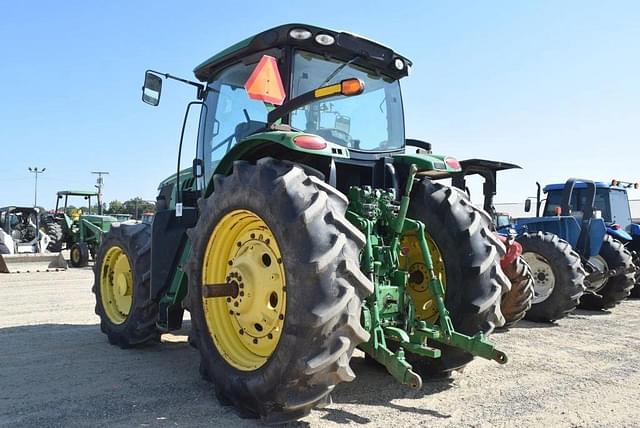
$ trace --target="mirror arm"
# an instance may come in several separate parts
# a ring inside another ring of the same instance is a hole
[[[197,99],[203,99],[206,91],[206,86],[200,83],[192,81],[171,75],[167,73],[163,73],[153,70],[147,70],[147,71],[163,77],[166,79],[170,79],[174,80],[193,86],[197,88]]]
[[[318,100],[338,96],[353,96],[360,95],[364,90],[364,83],[358,79],[353,78],[344,80],[339,83],[320,87],[293,98],[270,111],[267,118],[267,129],[272,128],[276,121],[281,119],[288,114],[297,109]],[[358,85],[355,89],[352,85],[350,91],[346,92],[344,88],[345,83],[353,85],[357,80]]]

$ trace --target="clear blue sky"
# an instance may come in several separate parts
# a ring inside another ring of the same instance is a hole
[[[408,136],[433,142],[436,151],[463,158],[482,157],[519,163],[525,170],[504,173],[500,182],[498,202],[517,202],[534,193],[534,181],[562,181],[570,175],[605,180],[613,178],[640,180],[639,162],[633,158],[640,147],[640,1],[479,1],[347,2],[270,2],[246,1],[206,2],[123,1],[3,2],[0,20],[0,205],[33,203],[33,177],[27,166],[47,167],[39,185],[39,202],[50,208],[55,203],[54,192],[64,188],[93,188],[92,170],[107,170],[105,199],[155,198],[157,183],[174,170],[178,139],[185,104],[194,94],[188,87],[169,82],[164,86],[162,104],[154,109],[139,101],[144,70],[150,68],[192,78],[192,67],[222,48],[274,25],[295,21],[352,31],[389,45],[414,61],[412,73],[403,83]]]

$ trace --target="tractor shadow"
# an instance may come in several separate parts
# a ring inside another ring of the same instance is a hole
[[[0,328],[0,377],[1,381],[0,398],[3,410],[0,414],[0,425],[40,426],[44,425],[67,426],[150,426],[178,424],[188,426],[231,426],[235,428],[261,426],[257,420],[240,419],[232,407],[221,405],[216,398],[213,386],[199,377],[199,352],[187,343],[190,321],[186,320],[183,329],[171,335],[164,335],[161,343],[133,349],[121,349],[109,344],[97,325],[63,324],[45,324]],[[357,376],[354,382],[341,384],[332,393],[333,405],[315,410],[314,414],[322,421],[357,424],[376,423],[366,412],[351,413],[352,405],[379,406],[428,418],[448,418],[452,416],[425,407],[411,405],[412,400],[443,392],[454,386],[455,379],[425,380],[421,390],[413,390],[396,382],[381,366],[356,355],[350,363]],[[302,420],[288,426],[307,426],[309,422]]]
[[[35,426],[155,426],[160,425],[211,426],[213,420],[223,426],[245,427],[256,425],[248,421],[240,420],[231,409],[220,405],[210,384],[199,377],[197,350],[185,342],[190,323],[186,321],[184,329],[159,343],[132,349],[123,349],[110,345],[98,325],[64,324],[43,324],[0,328],[0,417],[0,425]]]
[[[611,315],[612,312],[609,310],[594,310],[580,309],[576,309],[573,313],[568,316],[571,318],[582,319],[586,319],[593,316],[598,316]]]
[[[555,328],[560,326],[555,322],[536,322],[524,320],[519,320],[515,325],[505,328],[500,328],[495,330],[493,334],[503,334],[507,333],[511,330],[522,329],[542,329]]]
[[[418,407],[392,402],[399,399],[419,399],[425,396],[437,394],[454,387],[455,377],[435,379],[423,377],[423,387],[419,390],[415,390],[399,383],[389,374],[383,366],[375,362],[367,360],[363,357],[354,356],[349,364],[357,376],[353,382],[340,384],[331,394],[332,402],[338,405],[360,405],[379,406],[396,410],[400,412],[441,419],[451,418],[451,415],[422,407]],[[362,414],[355,414],[344,409],[339,409],[332,406],[316,410],[322,413],[321,419],[341,424],[351,423],[360,424],[373,423],[371,419]]]

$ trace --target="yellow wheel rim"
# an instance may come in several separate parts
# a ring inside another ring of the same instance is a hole
[[[122,248],[118,246],[113,246],[107,250],[103,260],[100,282],[100,291],[102,304],[105,314],[113,324],[122,324],[127,318],[131,310],[133,297],[133,277],[129,260],[126,254]]]
[[[78,264],[80,261],[80,259],[81,257],[79,248],[75,247],[71,250],[71,259],[72,259],[74,263]]]
[[[266,363],[277,347],[284,325],[286,306],[286,288],[284,268],[279,247],[273,233],[264,221],[256,214],[247,210],[235,210],[224,216],[216,226],[209,239],[204,256],[202,271],[203,284],[220,284],[236,281],[239,287],[239,295],[234,297],[203,298],[204,314],[210,336],[221,356],[232,366],[243,371],[251,371],[257,369]]]
[[[403,256],[401,259],[401,268],[409,273],[409,279],[407,289],[414,303],[416,312],[416,319],[433,323],[438,320],[438,312],[434,297],[429,287],[429,282],[431,278],[422,259],[422,252],[415,234],[402,236],[401,244]],[[431,237],[427,234],[427,244],[431,254],[434,267],[434,271],[442,283],[446,292],[446,274],[444,261],[440,250]]]

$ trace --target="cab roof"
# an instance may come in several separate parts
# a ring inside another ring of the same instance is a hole
[[[407,76],[411,61],[387,47],[378,43],[352,33],[337,31],[305,24],[290,23],[274,27],[241,41],[221,51],[194,68],[194,75],[201,81],[210,81],[217,70],[247,56],[270,49],[288,46],[297,47],[313,52],[317,52],[341,59],[350,60],[356,55],[360,57],[355,62],[366,67],[374,68],[396,79]],[[329,46],[323,46],[316,42],[315,37],[319,34],[325,34],[333,37],[336,41]],[[294,29],[302,29],[310,32],[312,36],[303,40],[291,38],[290,33]],[[394,66],[397,58],[401,58],[405,65],[401,71]]]
[[[68,190],[65,190],[57,192],[57,196],[96,196],[99,194],[95,191],[88,191]]]
[[[556,184],[549,184],[544,187],[543,190],[545,193],[550,191],[563,190],[565,187],[565,183],[558,183]],[[612,186],[611,183],[601,182],[595,182],[596,188],[609,188],[623,190],[627,190],[621,186]],[[580,181],[576,181],[574,189],[583,189],[587,187],[585,183]]]

